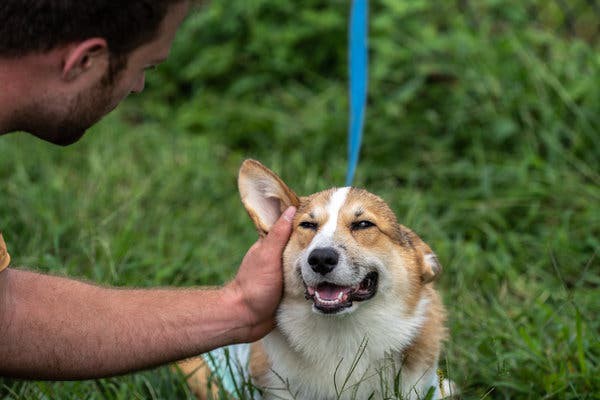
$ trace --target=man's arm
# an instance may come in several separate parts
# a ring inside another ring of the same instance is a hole
[[[221,288],[132,290],[100,287],[77,281],[8,268],[0,273],[0,375],[24,378],[45,379],[80,379],[110,376],[150,367],[199,354],[220,346],[234,343],[253,341],[263,336],[273,328],[275,312],[282,294],[281,255],[291,231],[292,208],[279,219],[267,237],[258,241],[247,253],[234,280]]]

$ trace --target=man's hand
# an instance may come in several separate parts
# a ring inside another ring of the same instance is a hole
[[[227,288],[234,292],[236,297],[240,298],[240,303],[242,308],[241,313],[249,328],[247,341],[257,340],[271,331],[275,325],[275,314],[281,298],[283,289],[282,254],[291,234],[292,226],[291,222],[296,211],[295,207],[289,207],[272,227],[267,236],[258,240],[247,252],[233,281],[228,284]]]

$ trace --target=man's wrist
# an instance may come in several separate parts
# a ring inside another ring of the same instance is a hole
[[[238,284],[234,281],[227,284],[220,289],[224,300],[225,311],[230,315],[232,322],[235,326],[234,332],[236,332],[235,337],[232,339],[237,343],[239,343],[251,341],[250,337],[250,333],[255,322],[252,317],[242,291]]]

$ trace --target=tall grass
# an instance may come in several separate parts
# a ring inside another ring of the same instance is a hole
[[[457,2],[381,0],[373,3],[370,24],[371,73],[364,143],[355,183],[384,197],[396,212],[400,221],[420,234],[437,253],[445,269],[438,285],[449,311],[450,338],[444,353],[443,371],[458,383],[465,398],[592,399],[600,394],[599,286],[600,188],[600,54],[594,46],[555,28],[549,16],[530,21],[526,10],[539,1],[485,0],[466,10]],[[347,114],[346,77],[346,28],[348,3],[340,1],[275,2],[271,0],[215,1],[189,17],[176,40],[169,62],[150,76],[145,94],[133,98],[89,132],[81,142],[63,150],[21,134],[0,137],[0,191],[1,227],[16,265],[87,279],[98,283],[141,287],[217,284],[229,279],[256,236],[237,195],[235,177],[241,160],[253,156],[277,172],[301,195],[344,183]],[[0,396],[10,398],[190,398],[182,378],[163,368],[112,379],[61,383],[0,381]]]

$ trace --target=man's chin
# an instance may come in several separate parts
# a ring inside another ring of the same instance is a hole
[[[83,130],[76,133],[71,133],[73,134],[58,137],[56,141],[52,142],[53,143],[62,146],[67,146],[73,144],[81,139],[86,132],[86,130]]]
[[[86,133],[86,129],[82,129],[76,130],[71,129],[69,130],[58,130],[50,134],[48,132],[38,133],[33,133],[33,135],[45,141],[56,145],[63,146],[67,146],[72,144],[78,141]]]

